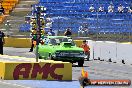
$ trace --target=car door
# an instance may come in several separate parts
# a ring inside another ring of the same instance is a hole
[[[39,48],[39,52],[40,56],[41,56],[45,59],[47,59],[49,55],[49,52],[51,52],[50,48],[51,50],[51,46],[49,44],[49,39],[48,38],[44,40],[44,45],[39,45],[40,47]]]

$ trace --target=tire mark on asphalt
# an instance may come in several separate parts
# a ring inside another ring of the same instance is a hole
[[[99,77],[99,75],[102,76],[110,77],[115,78],[130,78],[130,76],[132,73],[130,72],[129,72],[118,70],[109,69],[104,67],[105,68],[100,68],[100,66],[88,66],[90,67],[85,68],[87,67],[84,67],[85,71],[87,69],[90,74],[98,75]],[[81,68],[76,69],[78,68],[73,67],[73,72],[75,73],[76,72],[80,72],[80,74],[81,74]],[[79,69],[80,69],[79,71],[78,69]],[[86,62],[85,63],[86,65]],[[75,77],[75,76],[74,75],[74,77]],[[132,79],[132,78],[131,77],[131,79]]]

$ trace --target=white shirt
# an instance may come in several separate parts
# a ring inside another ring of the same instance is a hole
[[[99,11],[102,11],[100,12],[104,11],[104,7],[100,6],[99,9]]]
[[[131,7],[128,7],[128,12],[130,12],[131,14],[132,10]]]
[[[114,10],[114,6],[110,5],[108,8],[108,12],[113,12]]]
[[[92,6],[88,9],[92,12],[94,12],[95,8]]]
[[[119,6],[118,9],[119,12],[123,12],[124,7],[123,6]]]
[[[83,27],[81,25],[79,28],[79,31],[82,31]]]

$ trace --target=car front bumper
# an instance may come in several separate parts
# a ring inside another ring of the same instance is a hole
[[[54,60],[61,61],[73,62],[77,62],[85,59],[84,57],[86,56],[55,56],[54,54],[53,58]]]

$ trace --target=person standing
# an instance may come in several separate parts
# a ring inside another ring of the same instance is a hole
[[[6,32],[6,36],[9,37],[10,36],[10,32],[9,32],[12,27],[11,26],[10,22],[8,20],[6,24],[5,23]]]
[[[91,5],[89,9],[90,12],[95,12],[95,9],[93,5]]]
[[[114,12],[114,7],[111,3],[108,7],[108,12]]]
[[[67,28],[65,32],[64,31],[64,36],[66,36],[71,37],[72,33],[70,28]]]
[[[29,52],[33,52],[33,49],[36,44],[35,44],[38,36],[39,38],[39,35],[37,35],[37,31],[35,30],[33,30],[31,34],[31,38],[32,36],[31,41],[31,47]]]
[[[128,12],[131,13],[132,13],[132,2],[128,8]]]
[[[5,44],[4,36],[5,36],[3,32],[1,30],[0,33],[0,54],[3,55],[3,44]]]
[[[85,39],[80,47],[83,48],[84,52],[87,57],[88,62],[89,61],[90,53],[90,49],[89,45],[88,45],[86,40]]]
[[[80,35],[84,35],[84,33],[83,26],[80,26],[78,32],[78,37],[80,37]]]
[[[125,12],[124,11],[124,8],[121,3],[118,8],[118,12],[121,13]]]
[[[99,12],[104,12],[104,8],[102,4],[99,8]]]
[[[53,29],[49,29],[49,32],[46,34],[49,36],[55,36],[55,33],[51,30]]]
[[[1,2],[0,3],[0,14],[3,15],[4,15],[4,9]]]

